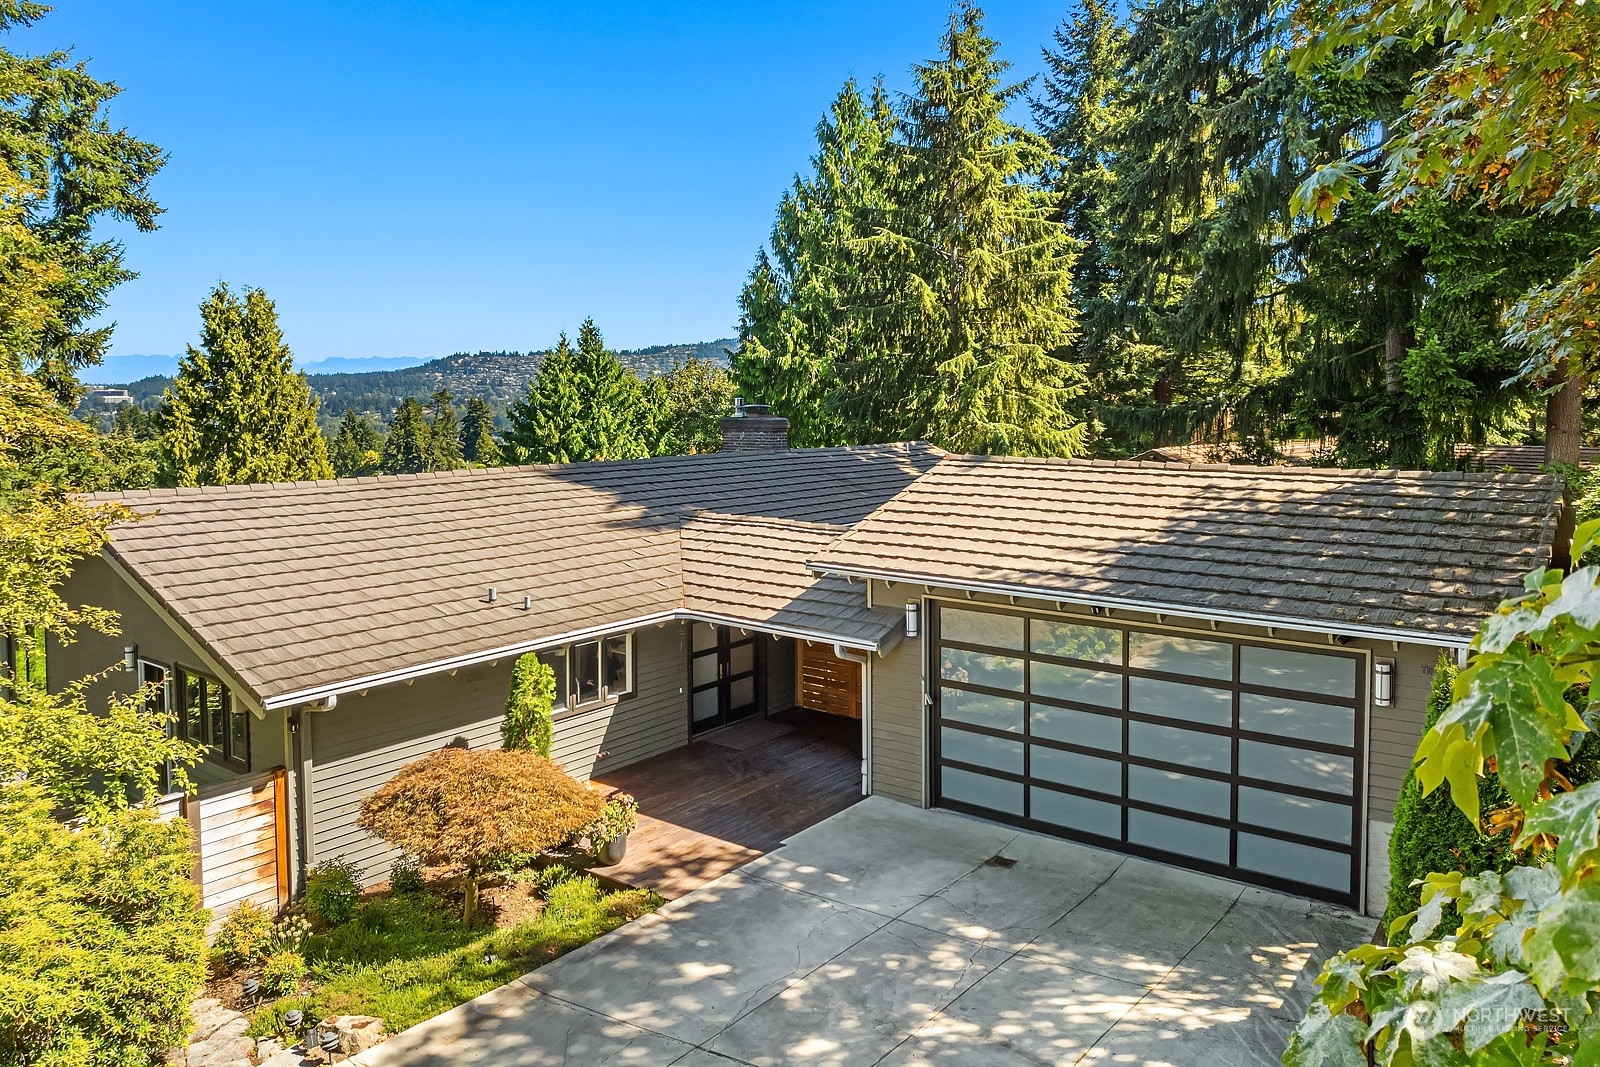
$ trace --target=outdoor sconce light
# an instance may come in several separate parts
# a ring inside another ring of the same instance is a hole
[[[138,649],[136,645],[131,644],[124,647],[123,666],[123,670],[129,673],[133,673],[137,671],[138,667]]]
[[[1373,702],[1375,706],[1382,707],[1393,706],[1393,690],[1394,660],[1376,660],[1373,666]]]
[[[920,606],[918,602],[912,601],[905,605],[905,633],[908,638],[918,637],[920,633]]]

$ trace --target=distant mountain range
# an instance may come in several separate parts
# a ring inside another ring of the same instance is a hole
[[[448,388],[459,406],[472,396],[487,400],[498,415],[523,392],[526,383],[537,374],[544,352],[461,352],[426,362],[384,358],[358,359],[334,358],[304,364],[312,390],[321,398],[323,421],[336,420],[348,409],[386,419],[408,395],[424,400],[439,388]],[[149,407],[166,390],[177,367],[177,356],[127,356],[107,358],[92,383],[126,387],[138,403]],[[728,366],[727,351],[737,346],[733,338],[705,342],[657,346],[617,352],[620,361],[644,376],[659,373],[695,357]],[[125,376],[136,369],[146,372],[141,375]]]
[[[107,357],[100,366],[86,372],[85,380],[92,385],[120,385],[152,376],[171,377],[176,371],[180,357],[176,355],[154,355],[131,354]],[[303,364],[300,368],[309,374],[374,372],[413,367],[426,361],[418,357],[373,357],[359,358],[332,357]]]

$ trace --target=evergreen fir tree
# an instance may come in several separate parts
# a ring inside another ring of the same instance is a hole
[[[453,399],[447,388],[442,388],[432,393],[429,409],[429,461],[428,470],[452,470],[461,467],[463,463],[460,422],[454,410]]]
[[[498,466],[502,461],[500,447],[494,433],[494,416],[489,404],[481,398],[473,397],[468,402],[460,433],[460,443],[461,453],[466,462],[478,466]]]
[[[613,352],[606,348],[601,334],[591,317],[580,325],[578,346],[573,364],[574,384],[582,413],[579,454],[573,458],[610,460],[642,457],[648,454],[646,439],[649,417],[642,384],[636,374],[622,365]]]
[[[347,408],[329,450],[329,456],[335,475],[339,477],[369,476],[378,472],[384,449],[383,437],[367,417]]]
[[[1059,197],[1037,183],[1052,155],[1045,140],[1006,121],[1004,110],[1024,89],[1000,83],[1007,65],[996,58],[996,43],[983,32],[981,10],[967,2],[953,13],[940,58],[914,68],[918,89],[905,106],[902,125],[905,137],[897,199],[873,234],[858,243],[885,289],[866,298],[868,342],[840,363],[840,405],[850,438],[861,440],[923,438],[956,451],[1064,455],[1082,451],[1087,435],[1069,405],[1082,389],[1083,374],[1058,354],[1077,334],[1077,313],[1071,298],[1074,241],[1057,220]]]
[[[517,463],[563,463],[586,458],[583,423],[585,415],[577,389],[576,356],[564,332],[557,344],[542,360],[538,375],[527,383],[522,397],[511,405],[507,414],[508,425],[504,436],[510,454]]]
[[[238,484],[332,477],[325,441],[316,422],[317,403],[303,374],[295,372],[292,356],[281,335],[273,304],[261,290],[245,290],[242,300],[221,284],[201,306],[203,324],[200,348],[190,346],[164,402],[161,446],[168,478],[176,485]]]
[[[848,80],[815,132],[818,145],[809,176],[797,177],[780,204],[770,243],[772,254],[762,249],[741,297],[740,349],[734,360],[735,373],[746,396],[767,403],[790,419],[790,441],[800,447],[843,443],[843,428],[831,406],[838,386],[835,362],[863,343],[857,298],[872,285],[865,274],[870,264],[855,248],[887,210],[893,173],[892,156],[896,119],[881,82],[875,82],[869,99],[863,99],[853,79]]]
[[[388,474],[415,473],[429,470],[432,452],[429,426],[424,408],[414,397],[407,397],[398,408],[390,423],[380,462],[381,471]]]

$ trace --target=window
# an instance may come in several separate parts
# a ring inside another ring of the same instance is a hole
[[[145,694],[145,709],[148,714],[161,718],[168,733],[175,732],[176,724],[169,718],[170,704],[167,667],[141,659],[138,664],[139,670],[138,681]],[[175,775],[172,761],[165,761],[161,767],[157,789],[163,795],[173,792]]]
[[[179,675],[182,698],[179,710],[182,736],[190,741],[207,747],[207,758],[239,770],[249,770],[249,734],[248,711],[237,704],[228,688],[212,678],[183,670]]]
[[[628,633],[551,649],[538,653],[539,659],[551,667],[555,675],[556,693],[553,709],[556,714],[575,712],[631,694],[634,689],[632,633]]]

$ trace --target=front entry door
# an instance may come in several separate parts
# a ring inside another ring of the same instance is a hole
[[[754,634],[741,634],[731,628],[696,622],[692,625],[691,648],[691,733],[697,733],[732,723],[757,712],[757,640]]]

